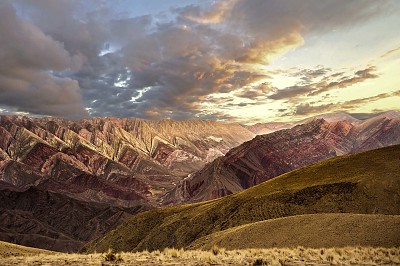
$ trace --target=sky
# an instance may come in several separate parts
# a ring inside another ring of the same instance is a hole
[[[9,0],[0,0],[0,113],[36,116],[50,116],[77,119],[92,117],[134,117],[148,119],[199,119],[236,122],[247,124],[275,121],[294,121],[323,113],[344,112],[361,115],[400,109],[400,0],[215,0]]]

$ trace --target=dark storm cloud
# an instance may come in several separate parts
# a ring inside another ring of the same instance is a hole
[[[196,117],[229,118],[219,112],[208,114],[203,112],[202,104],[214,93],[234,93],[242,98],[257,99],[275,89],[265,85],[253,86],[255,82],[268,78],[270,74],[256,68],[251,64],[268,64],[273,57],[303,43],[304,34],[346,27],[377,14],[389,2],[368,0],[358,1],[339,0],[335,1],[322,0],[293,1],[285,0],[219,1],[210,7],[204,8],[193,5],[173,10],[168,19],[150,15],[135,17],[115,13],[107,1],[49,0],[17,0],[12,2],[19,12],[18,16],[10,4],[1,4],[0,29],[0,104],[16,108],[21,111],[58,116],[78,117],[86,114],[81,97],[92,116],[133,116],[147,118],[166,118],[183,119]],[[336,83],[313,84],[312,79],[325,75],[326,70],[322,68],[302,73],[304,81],[311,84],[290,87],[270,95],[269,99],[282,99],[309,93],[320,93],[335,87],[340,88],[374,77],[373,69],[357,72],[354,76]]]
[[[71,118],[77,118],[87,115],[82,103],[78,82],[67,77],[58,77],[51,73],[54,71],[73,70],[78,70],[81,66],[84,60],[78,55],[72,55],[65,50],[62,43],[58,42],[46,35],[38,28],[34,25],[17,17],[15,8],[6,2],[2,2],[0,6],[0,105],[7,107],[19,112],[26,112],[35,114],[46,115],[63,116]]]

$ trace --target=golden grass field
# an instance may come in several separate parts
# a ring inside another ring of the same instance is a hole
[[[287,217],[280,218],[242,225],[208,235],[200,238],[187,247],[193,249],[209,249],[215,245],[231,250],[236,249],[284,247],[294,247],[301,246],[311,248],[322,248],[354,246],[389,247],[395,247],[400,245],[400,215],[353,214],[345,213],[334,213],[330,214],[312,214]]]
[[[133,253],[119,253],[123,261],[118,263],[104,261],[105,254],[65,254],[61,253],[53,254],[49,254],[46,252],[33,255],[32,253],[20,254],[17,256],[0,256],[0,265],[4,266],[19,265],[52,265],[56,266],[67,265],[140,265],[144,266],[151,265],[190,265],[194,266],[217,265],[275,265],[279,266],[302,265],[400,265],[400,248],[382,248],[360,247],[330,248],[311,249],[299,247],[290,249],[286,248],[231,250],[229,251],[215,246],[209,251],[174,249],[166,249],[162,251],[157,250],[152,252],[145,251]]]

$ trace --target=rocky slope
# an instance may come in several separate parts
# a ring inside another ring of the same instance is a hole
[[[148,200],[154,203],[162,195],[173,188],[175,183],[191,172],[202,168],[205,164],[222,155],[232,148],[252,138],[254,134],[239,124],[229,124],[201,121],[148,121],[137,119],[99,118],[77,121],[71,121],[53,118],[36,119],[16,116],[11,117],[4,116],[0,117],[0,180],[22,189],[32,186],[38,186],[56,192],[60,192],[83,200],[110,203],[112,202],[119,206],[130,206]]]
[[[176,188],[166,196],[164,200],[165,204],[176,204],[188,202],[197,202],[216,198],[235,193],[258,184],[282,174],[307,165],[326,159],[341,155],[374,149],[400,143],[400,114],[395,112],[389,112],[364,121],[353,119],[349,121],[339,121],[344,116],[329,116],[328,120],[332,122],[317,118],[309,120],[304,124],[298,125],[290,129],[282,130],[270,134],[257,136],[253,139],[231,150],[224,156],[219,158],[207,165],[201,170],[191,175],[178,184]]]

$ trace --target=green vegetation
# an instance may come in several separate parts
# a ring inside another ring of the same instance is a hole
[[[214,200],[195,204],[152,210],[136,215],[103,237],[92,242],[85,246],[85,251],[89,252],[98,251],[105,252],[110,246],[118,251],[134,251],[162,249],[168,247],[183,248],[188,246],[197,239],[233,227],[265,220],[304,214],[321,213],[331,213],[400,214],[400,146],[398,145],[353,155],[341,156],[290,172],[237,194]]]

